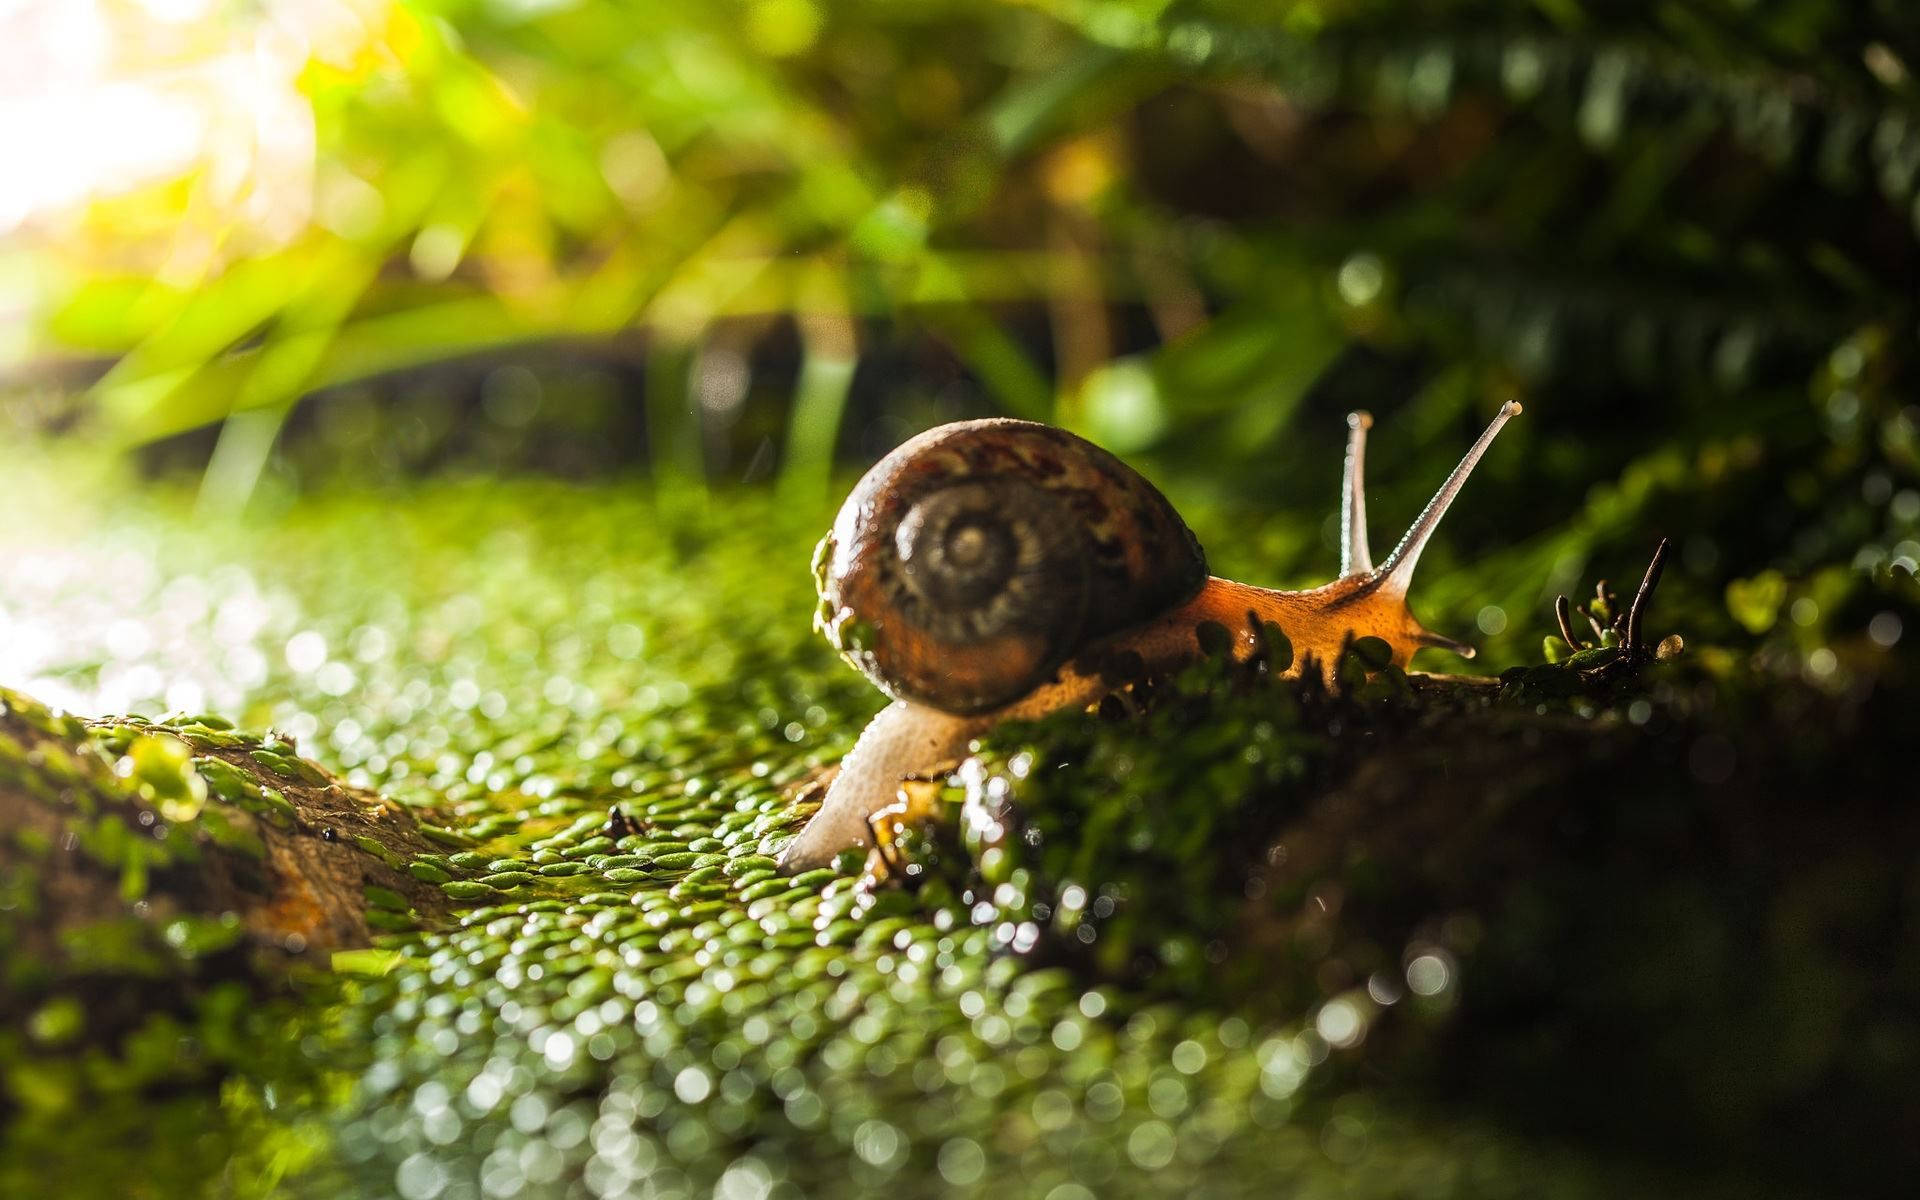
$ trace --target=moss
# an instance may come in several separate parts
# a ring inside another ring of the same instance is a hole
[[[1625,968],[1664,922],[1699,960],[1735,936],[1728,900],[1640,877],[1647,903],[1624,905],[1574,858],[1547,856],[1567,886],[1543,892],[1511,863],[1561,844],[1560,822],[1594,819],[1589,755],[1645,742],[1660,752],[1623,786],[1648,792],[1612,853],[1658,862],[1661,771],[1686,775],[1700,739],[1726,735],[1725,710],[1763,688],[1684,660],[1596,690],[1590,668],[1530,667],[1503,684],[1438,691],[1359,652],[1338,668],[1343,692],[1303,691],[1216,661],[1127,706],[996,731],[966,774],[930,785],[953,821],[903,832],[902,854],[928,867],[914,886],[871,891],[844,869],[780,878],[772,860],[806,813],[792,797],[847,745],[880,699],[807,630],[806,545],[825,518],[730,496],[665,520],[626,488],[442,482],[394,500],[344,493],[304,501],[266,524],[191,524],[165,495],[105,524],[153,556],[152,586],[112,601],[117,617],[162,626],[161,590],[189,576],[209,592],[206,615],[151,641],[162,677],[196,683],[229,718],[83,725],[9,694],[25,716],[0,725],[0,768],[46,792],[127,796],[114,765],[143,740],[183,745],[208,797],[198,817],[291,818],[262,779],[296,789],[315,776],[374,787],[445,832],[400,858],[369,837],[376,861],[435,876],[457,915],[421,916],[395,885],[369,895],[380,939],[257,1020],[241,1011],[215,1059],[168,1059],[216,1018],[193,1004],[100,1057],[142,1083],[100,1109],[102,1128],[121,1129],[144,1104],[162,1131],[181,1128],[162,1092],[198,1096],[194,1138],[160,1175],[184,1195],[250,1141],[283,1143],[317,1193],[382,1195],[444,1177],[445,1195],[610,1193],[643,1178],[664,1195],[749,1187],[791,1192],[1094,1194],[1611,1195],[1634,1190],[1711,1194],[1718,1171],[1668,1171],[1598,1142],[1535,1141],[1526,1114],[1528,1056],[1610,1078],[1566,1042],[1619,1030],[1591,1020],[1501,1025],[1476,996],[1582,1012],[1583,993],[1544,1001],[1527,973],[1559,936],[1614,966],[1613,1008],[1647,1014],[1674,1000],[1675,975]],[[1819,1024],[1820,1005],[1791,999],[1832,932],[1888,920],[1883,877],[1859,867],[1858,907],[1821,910],[1813,881],[1776,880],[1782,945],[1771,1010],[1792,1023],[1807,1073],[1840,1069],[1821,1047],[1902,1035],[1899,1022]],[[80,1056],[73,1043],[0,1046],[19,1101],[8,1145],[57,1162],[52,1114],[90,1100]],[[112,969],[179,970],[179,954],[105,925],[82,940]],[[1790,1096],[1731,1087],[1710,1056],[1672,1046],[1650,1059],[1731,1095]],[[1484,747],[1512,749],[1531,730],[1554,771],[1522,778]],[[138,1178],[148,1159],[110,1146],[97,1154],[99,1178]],[[31,897],[39,859],[22,857],[0,877],[0,896]],[[120,825],[81,852],[146,864]],[[1383,764],[1403,762],[1423,788],[1384,804]],[[269,595],[264,625],[239,635],[217,618]],[[286,644],[309,633],[333,671],[294,668]],[[1900,1011],[1858,963],[1839,976],[1888,1012]],[[265,678],[238,687],[221,672],[230,655],[264,663]],[[1609,941],[1595,910],[1629,915],[1634,936]],[[1673,1006],[1700,1035],[1716,1008]],[[1001,823],[994,835],[957,822],[963,808]],[[74,646],[73,688],[99,684]],[[1271,667],[1291,662],[1283,638],[1269,633]],[[1500,1087],[1463,1087],[1477,1061]]]
[[[406,866],[408,871],[414,878],[424,882],[437,884],[449,882],[452,877],[446,869],[436,864],[417,859]]]
[[[1244,902],[1241,882],[1286,819],[1298,811],[1329,750],[1327,717],[1311,711],[1318,689],[1300,690],[1226,661],[1223,641],[1219,657],[1190,670],[1136,719],[1102,722],[1071,712],[1032,726],[998,730],[964,774],[960,827],[977,881],[971,921],[991,927],[996,948],[1047,961],[1072,961],[1096,978],[1129,980],[1202,999],[1220,997],[1222,969],[1238,964],[1263,972],[1264,963],[1228,964],[1222,942]]]
[[[350,843],[368,855],[379,860],[389,867],[398,870],[405,869],[406,863],[402,858],[378,840],[368,835],[360,834],[349,837]]]

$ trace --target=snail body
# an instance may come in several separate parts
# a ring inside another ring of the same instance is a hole
[[[1294,671],[1331,668],[1346,643],[1368,635],[1385,641],[1397,666],[1405,667],[1417,649],[1439,646],[1471,657],[1472,648],[1426,630],[1405,602],[1412,571],[1441,517],[1504,423],[1521,409],[1506,403],[1386,560],[1375,568],[1368,549],[1362,488],[1368,416],[1352,413],[1343,487],[1341,577],[1310,591],[1271,590],[1209,575],[1199,542],[1160,492],[1116,457],[1064,430],[1026,421],[994,419],[944,425],[908,441],[877,463],[854,488],[814,558],[820,600],[814,622],[846,659],[892,698],[849,751],[818,812],[780,857],[787,871],[819,867],[847,848],[871,844],[870,816],[895,800],[902,778],[964,754],[970,741],[997,723],[1096,702],[1121,682],[1176,668],[1202,655],[1197,630],[1210,622],[1234,631],[1235,654],[1254,653],[1261,623],[1277,624],[1295,647]]]

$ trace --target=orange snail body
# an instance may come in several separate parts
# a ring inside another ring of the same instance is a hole
[[[1030,422],[1000,419],[954,423],[921,434],[879,461],[855,487],[816,554],[817,626],[852,664],[892,698],[850,750],[816,815],[781,855],[789,872],[823,865],[844,849],[871,844],[870,816],[895,800],[901,779],[963,754],[970,740],[998,722],[1096,702],[1112,687],[1106,665],[1124,661],[1136,674],[1165,671],[1201,655],[1197,627],[1212,621],[1236,632],[1236,652],[1247,655],[1256,645],[1250,617],[1280,626],[1295,647],[1294,672],[1312,660],[1328,671],[1350,638],[1379,637],[1402,668],[1421,647],[1438,646],[1471,656],[1471,648],[1425,630],[1406,607],[1407,585],[1423,548],[1468,474],[1519,404],[1507,403],[1384,563],[1374,568],[1367,546],[1362,486],[1367,415],[1352,414],[1343,495],[1342,577],[1317,589],[1283,592],[1210,576],[1198,541],[1156,488],[1109,453],[1063,430]]]

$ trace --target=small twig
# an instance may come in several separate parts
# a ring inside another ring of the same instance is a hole
[[[1594,604],[1610,616],[1605,626],[1588,606],[1574,606],[1565,594],[1557,595],[1553,608],[1561,637],[1576,654],[1588,648],[1574,633],[1572,614],[1577,611],[1586,618],[1602,647],[1610,642],[1617,652],[1579,670],[1581,677],[1590,682],[1606,681],[1638,670],[1652,660],[1667,661],[1681,652],[1684,644],[1678,634],[1671,635],[1654,648],[1644,642],[1644,618],[1652,596],[1661,577],[1671,543],[1663,538],[1655,549],[1630,606],[1623,610],[1604,582],[1597,586]]]
[[[1555,613],[1561,636],[1572,651],[1578,651],[1581,647],[1573,631],[1571,621],[1571,602],[1565,594],[1559,594],[1555,602]]]
[[[1575,609],[1589,622],[1597,642],[1604,643],[1605,633],[1605,628],[1588,606],[1582,605]]]
[[[1637,649],[1642,648],[1642,626],[1645,609],[1660,579],[1669,548],[1669,540],[1663,538],[1656,548],[1630,608],[1627,618],[1624,642],[1627,647]]]

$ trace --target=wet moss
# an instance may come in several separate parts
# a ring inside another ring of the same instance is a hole
[[[116,1040],[98,1056],[140,1082],[103,1109],[102,1129],[126,1129],[142,1104],[181,1146],[159,1177],[185,1195],[254,1143],[284,1145],[315,1193],[445,1197],[889,1193],[1522,1196],[1747,1191],[1739,1169],[1659,1165],[1658,1149],[1600,1121],[1619,1101],[1580,1110],[1602,1137],[1527,1117],[1555,1063],[1637,1098],[1654,1093],[1649,1077],[1609,1075],[1599,1050],[1678,1012],[1690,1037],[1639,1054],[1651,1067],[1747,1098],[1715,1118],[1743,1138],[1814,1091],[1734,1086],[1711,1023],[1741,982],[1730,970],[1692,1002],[1685,975],[1634,963],[1632,948],[1727,962],[1747,926],[1781,929],[1768,997],[1796,1041],[1799,1076],[1852,1080],[1849,1116],[1883,1132],[1901,1113],[1857,1046],[1899,1064],[1901,998],[1872,969],[1897,890],[1859,839],[1802,878],[1783,866],[1746,889],[1731,887],[1741,837],[1770,863],[1795,825],[1731,824],[1701,882],[1643,870],[1622,898],[1585,840],[1615,791],[1636,793],[1602,859],[1672,864],[1664,813],[1735,754],[1721,789],[1777,767],[1738,735],[1764,683],[1682,661],[1596,691],[1573,663],[1507,681],[1439,690],[1358,653],[1318,692],[1214,663],[1123,705],[996,732],[967,771],[931,784],[952,817],[903,851],[930,867],[913,887],[863,888],[854,864],[783,879],[772,861],[808,811],[794,796],[849,744],[878,698],[807,629],[806,545],[825,518],[731,497],[673,519],[623,489],[439,482],[406,497],[322,496],[259,525],[193,525],[163,496],[78,548],[87,629],[124,618],[155,631],[140,662],[232,718],[85,724],[32,705],[0,726],[0,774],[85,811],[92,788],[193,787],[114,774],[134,744],[178,742],[207,793],[199,814],[271,819],[274,789],[310,786],[303,756],[433,818],[426,843],[401,853],[365,832],[337,836],[455,903],[435,914],[393,883],[363,895],[381,938],[261,1017],[241,1011],[209,1059],[166,1059],[237,1004],[219,983],[195,987],[188,1008]],[[11,1159],[60,1162],[61,1124],[95,1085],[52,983],[44,981],[0,1059],[7,1067]],[[114,696],[159,712],[163,698],[113,692],[118,660],[80,634],[60,679],[77,701]],[[112,970],[173,969],[183,950],[106,924],[83,939]],[[1591,988],[1538,986],[1561,938],[1607,970]],[[0,894],[28,914],[53,837],[8,864]],[[114,553],[146,554],[151,580],[123,593],[104,588]],[[154,1167],[134,1150],[99,1152],[95,1178],[124,1180]],[[1794,982],[1835,978],[1837,1019],[1793,998]],[[1838,711],[1827,693],[1771,689],[1804,720]],[[1816,762],[1882,731],[1871,722],[1835,731]],[[1835,975],[1820,947],[1857,934],[1863,948]],[[1816,879],[1867,881],[1823,909]],[[1693,822],[1729,799],[1713,792],[1677,809]],[[220,929],[193,928],[181,940],[215,956]],[[8,973],[32,971],[17,943],[0,942]],[[144,857],[102,842],[95,850],[120,867]]]

